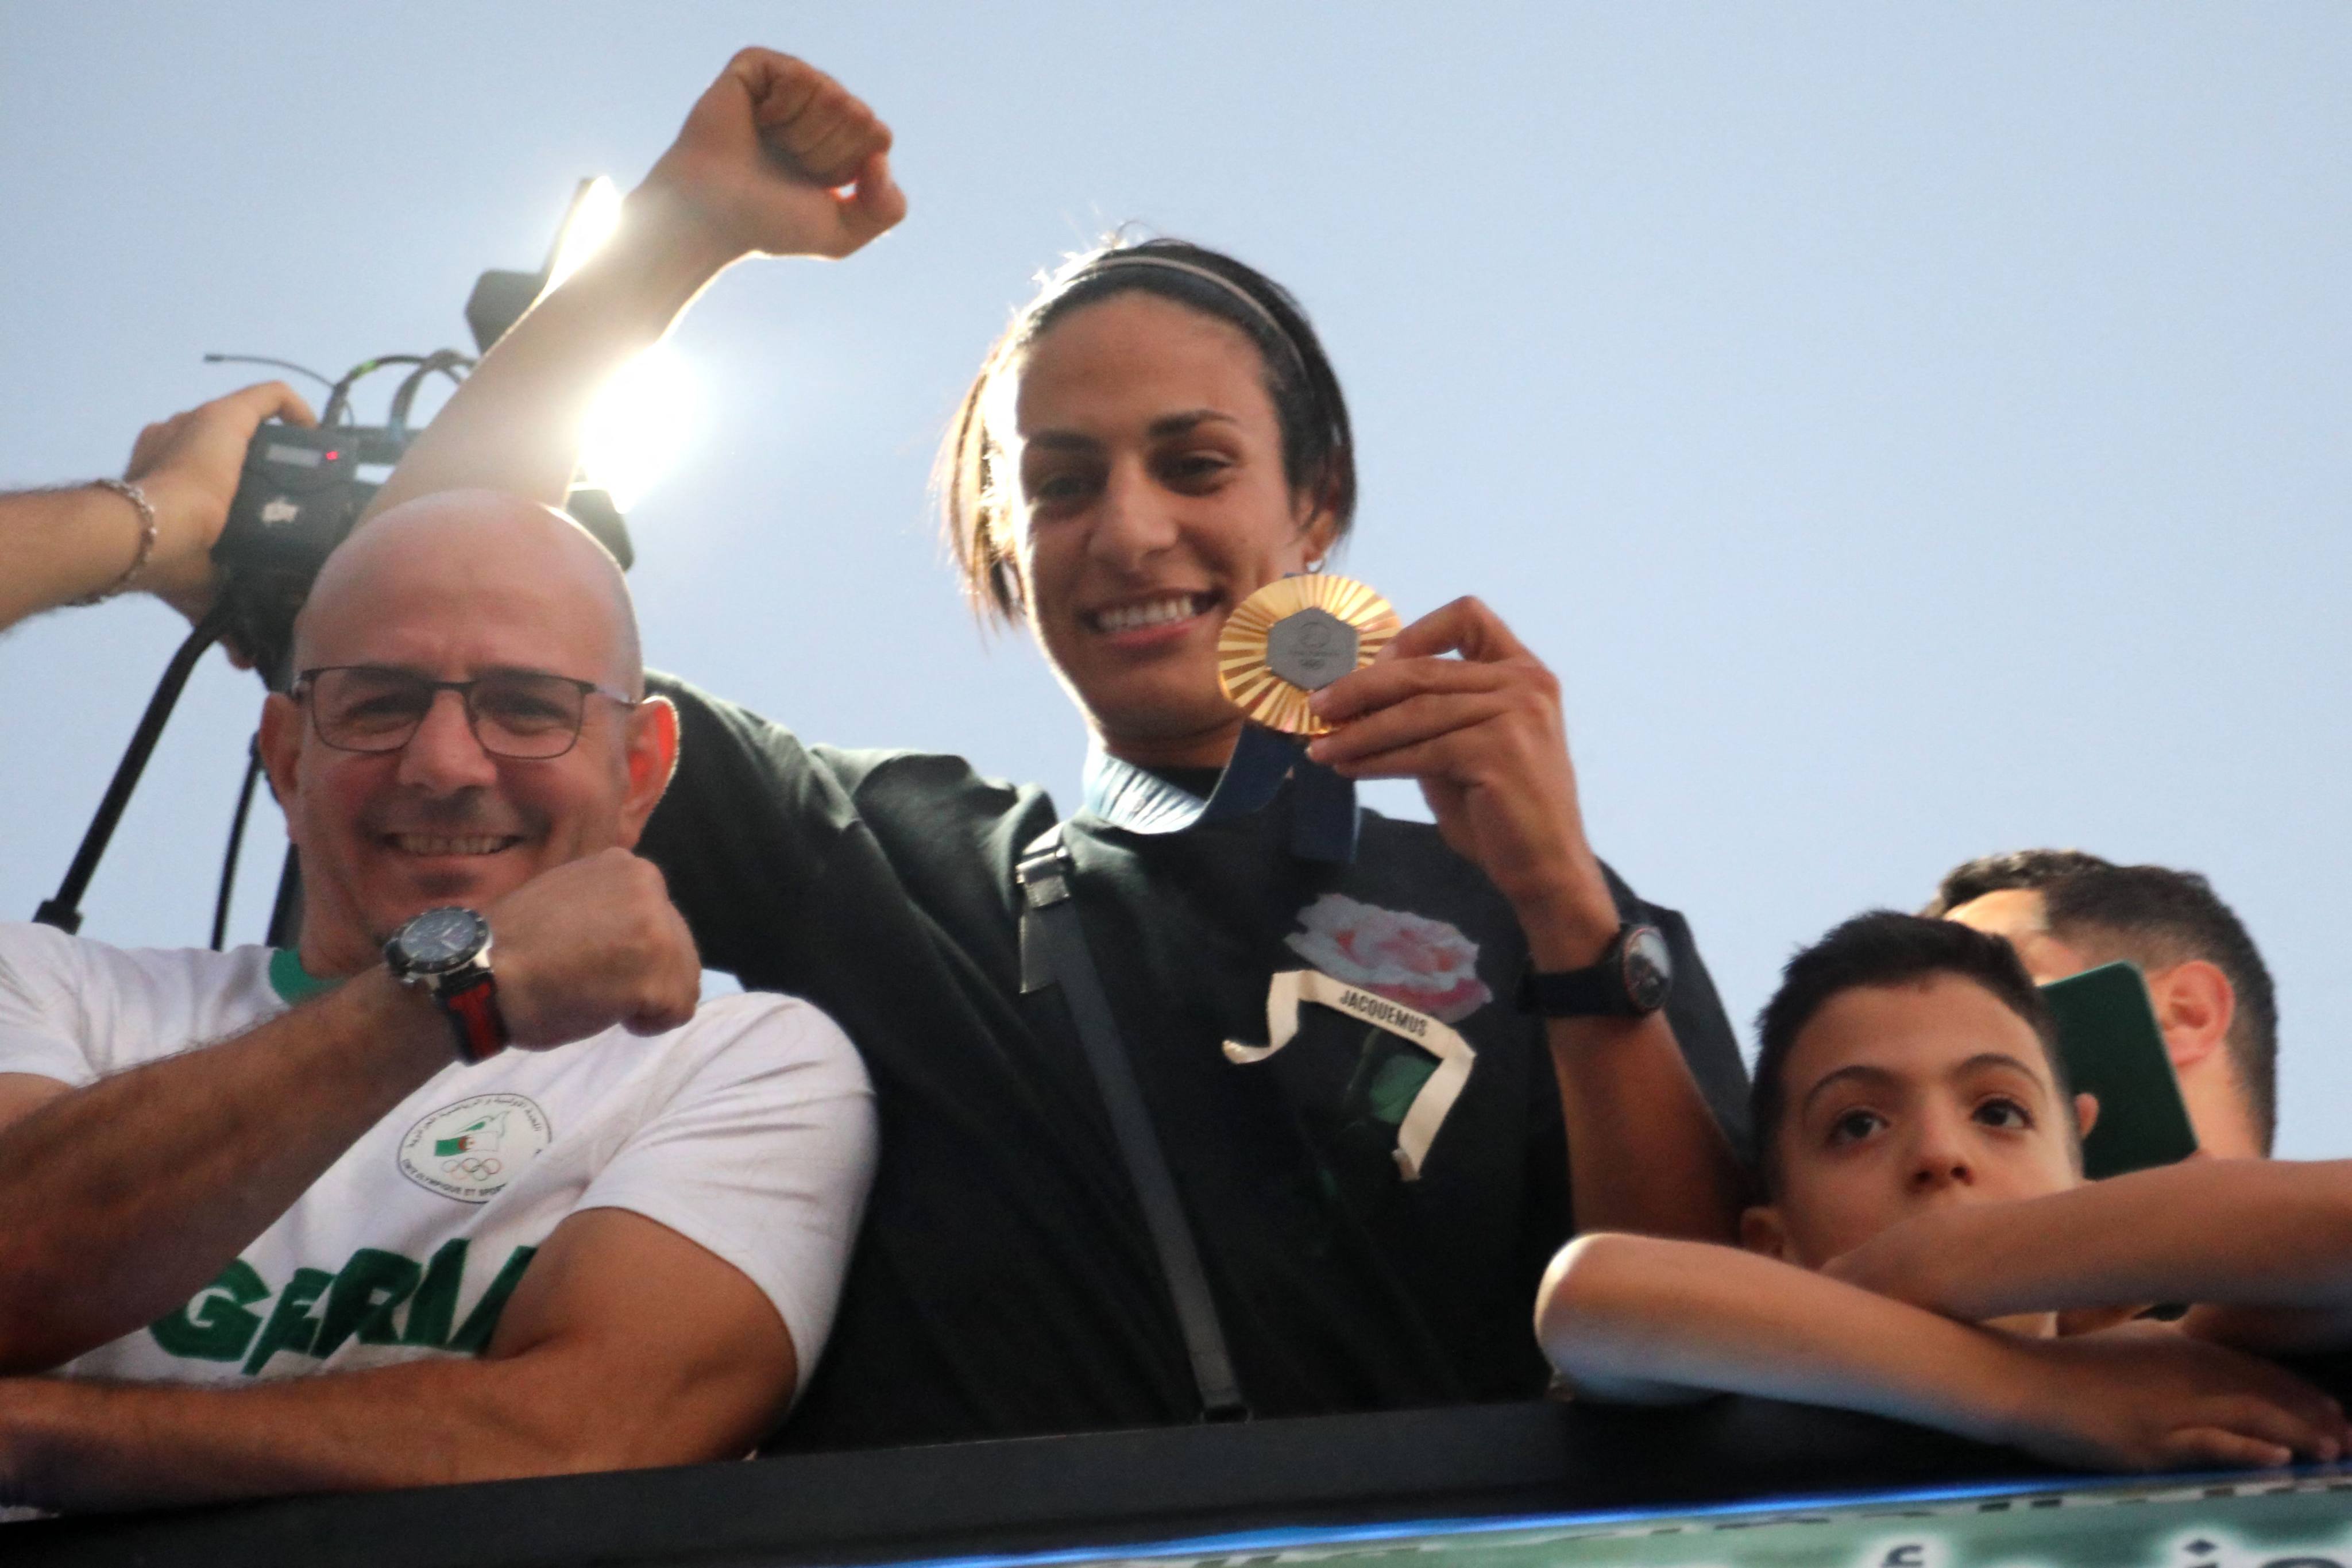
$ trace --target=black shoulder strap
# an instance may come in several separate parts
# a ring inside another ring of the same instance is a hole
[[[1206,1421],[1244,1420],[1251,1414],[1237,1386],[1223,1333],[1193,1237],[1089,950],[1071,891],[1072,861],[1058,825],[1028,845],[1015,871],[1024,897],[1020,932],[1024,994],[1059,984],[1097,1080],[1173,1298]]]

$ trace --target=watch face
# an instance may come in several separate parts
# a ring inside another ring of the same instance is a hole
[[[1627,997],[1635,1008],[1644,1013],[1653,1012],[1663,1005],[1671,988],[1673,966],[1670,948],[1662,933],[1654,928],[1641,925],[1628,933],[1622,949],[1622,973]]]
[[[415,973],[433,973],[454,967],[477,952],[487,931],[487,924],[477,912],[456,906],[425,910],[404,925],[394,940],[404,968]]]

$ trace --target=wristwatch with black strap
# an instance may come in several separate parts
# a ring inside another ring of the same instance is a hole
[[[1629,921],[1622,925],[1596,963],[1575,971],[1539,973],[1530,967],[1523,977],[1516,1003],[1521,1011],[1549,1017],[1643,1016],[1663,1008],[1672,990],[1673,963],[1669,946],[1663,933],[1652,926]]]
[[[387,964],[396,980],[430,994],[454,1027],[457,1058],[467,1064],[478,1063],[504,1049],[509,1037],[497,1002],[495,979],[490,963],[491,937],[488,921],[476,911],[455,905],[425,910],[403,924],[383,947]]]

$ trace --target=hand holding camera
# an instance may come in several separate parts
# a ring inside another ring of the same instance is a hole
[[[124,478],[142,488],[155,510],[157,527],[156,545],[136,584],[157,595],[194,622],[210,607],[218,587],[211,552],[227,518],[255,434],[264,421],[275,418],[295,426],[314,426],[317,418],[308,404],[281,381],[248,386],[145,427],[135,443]]]

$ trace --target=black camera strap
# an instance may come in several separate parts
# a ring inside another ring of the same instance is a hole
[[[1177,1311],[1206,1421],[1248,1420],[1251,1412],[1236,1384],[1224,1335],[1192,1231],[1087,941],[1072,890],[1074,862],[1058,824],[1027,846],[1015,871],[1024,894],[1020,935],[1024,994],[1058,984],[1082,1042],[1149,1227]]]
[[[56,895],[39,905],[32,920],[70,934],[78,931],[83,918],[79,904],[195,664],[230,625],[230,609],[225,599],[215,603],[197,623],[169,661]]]

